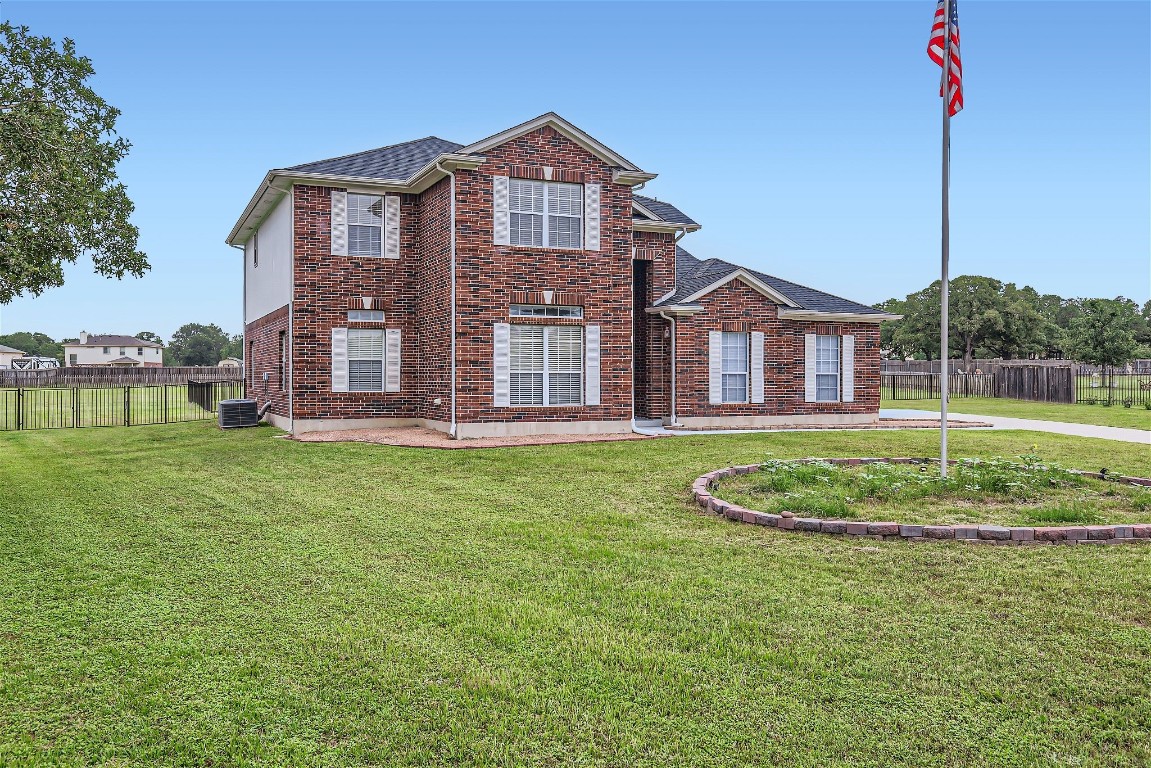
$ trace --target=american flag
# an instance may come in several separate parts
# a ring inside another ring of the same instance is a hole
[[[960,54],[960,37],[957,10],[957,0],[950,0],[950,71],[948,79],[948,112],[952,117],[963,108],[962,69]],[[940,67],[944,67],[944,30],[945,0],[939,0],[934,19],[927,51],[930,58]],[[940,95],[943,96],[943,83],[941,82]]]

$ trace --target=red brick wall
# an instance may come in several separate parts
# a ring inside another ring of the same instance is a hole
[[[880,390],[879,325],[874,323],[834,323],[781,320],[777,318],[777,305],[768,303],[764,296],[736,279],[699,300],[705,311],[679,320],[677,324],[677,414],[680,418],[755,415],[864,414],[878,412]],[[765,404],[709,404],[709,331],[722,330],[724,322],[747,322],[747,331],[765,332]],[[855,339],[854,403],[804,403],[804,335],[808,333],[831,335],[853,334]]]
[[[416,272],[419,261],[420,201],[416,195],[401,196],[400,259],[336,256],[331,254],[331,190],[325,187],[297,185],[293,191],[294,220],[293,359],[293,419],[346,418],[412,418],[423,400],[419,366],[419,348],[416,322],[418,299]],[[346,321],[350,300],[365,296],[381,300],[386,316],[386,328],[401,328],[401,389],[400,393],[362,392],[334,393],[331,387],[331,332],[333,327],[358,327]]]
[[[418,245],[416,249],[416,287],[418,298],[418,309],[415,323],[418,333],[418,359],[414,368],[418,381],[416,385],[421,400],[417,408],[417,417],[450,423],[451,386],[450,380],[450,179],[444,179],[421,194],[418,227]],[[440,405],[433,404],[436,397],[442,401]]]
[[[670,415],[670,338],[668,322],[657,315],[644,312],[642,317],[637,318],[636,347],[641,353],[637,361],[636,413],[639,418],[663,418]],[[673,235],[665,233],[634,232],[635,255],[649,263],[648,273],[650,281],[646,291],[646,309],[675,288],[675,244]]]
[[[289,332],[289,307],[286,305],[246,325],[244,335],[244,371],[247,396],[257,400],[261,407],[268,402],[272,403],[271,413],[288,418],[288,390],[281,388],[279,334]],[[262,379],[265,372],[269,374],[267,383]]]
[[[474,171],[462,171],[457,174],[458,260],[458,421],[463,422],[584,420],[626,420],[631,418],[631,245],[631,188],[613,183],[610,166],[550,128],[543,128],[485,152],[488,161]],[[584,296],[584,323],[601,325],[601,405],[584,407],[495,408],[493,404],[493,323],[507,321],[512,291],[566,290]],[[601,222],[600,251],[589,252],[493,245],[492,175],[510,175],[512,165],[549,166],[557,170],[583,174],[584,183],[601,183]]]

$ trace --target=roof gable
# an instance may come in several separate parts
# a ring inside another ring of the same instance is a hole
[[[462,145],[433,136],[425,138],[289,167],[285,170],[313,173],[401,181],[407,180],[441,154],[456,152]]]
[[[553,112],[550,112],[459,149],[460,154],[478,154],[546,126],[550,127],[613,167],[631,171],[640,171],[638,167],[588,134]]]

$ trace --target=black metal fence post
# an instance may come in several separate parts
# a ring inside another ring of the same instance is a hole
[[[17,388],[16,415],[16,429],[20,431],[23,427],[23,388]]]
[[[124,426],[131,426],[130,386],[124,386]]]

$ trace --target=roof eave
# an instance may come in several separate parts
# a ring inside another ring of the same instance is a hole
[[[675,222],[638,220],[633,219],[632,224],[632,229],[638,231],[653,232],[674,233],[681,230],[685,230],[688,232],[692,232],[700,230],[702,225]]]
[[[588,134],[553,112],[549,112],[464,147],[459,152],[467,154],[477,154],[548,125],[570,140],[614,166],[618,166],[621,171],[632,172],[653,177],[654,175],[646,174],[635,165]]]
[[[341,186],[361,187],[386,192],[419,194],[446,176],[445,171],[475,169],[485,161],[485,157],[458,153],[443,153],[432,160],[414,174],[406,179],[384,179],[369,177],[311,172],[287,169],[274,169],[268,172],[229,234],[225,242],[230,245],[243,244],[289,190],[281,186],[276,186],[276,182],[286,183],[289,187],[297,183],[319,182]],[[241,232],[246,229],[248,234],[241,237]],[[255,213],[256,221],[249,222]]]
[[[799,305],[795,301],[763,282],[745,269],[740,267],[684,299],[685,302],[692,302],[737,279],[741,280],[757,291],[776,303],[787,307],[799,309]]]
[[[817,310],[797,309],[785,309],[781,308],[778,313],[779,319],[796,320],[825,320],[847,322],[871,322],[875,323],[902,319],[903,315],[877,312],[873,313],[847,312],[829,312]]]
[[[617,184],[628,186],[633,186],[646,183],[656,178],[659,174],[623,169],[613,169],[613,182]]]

